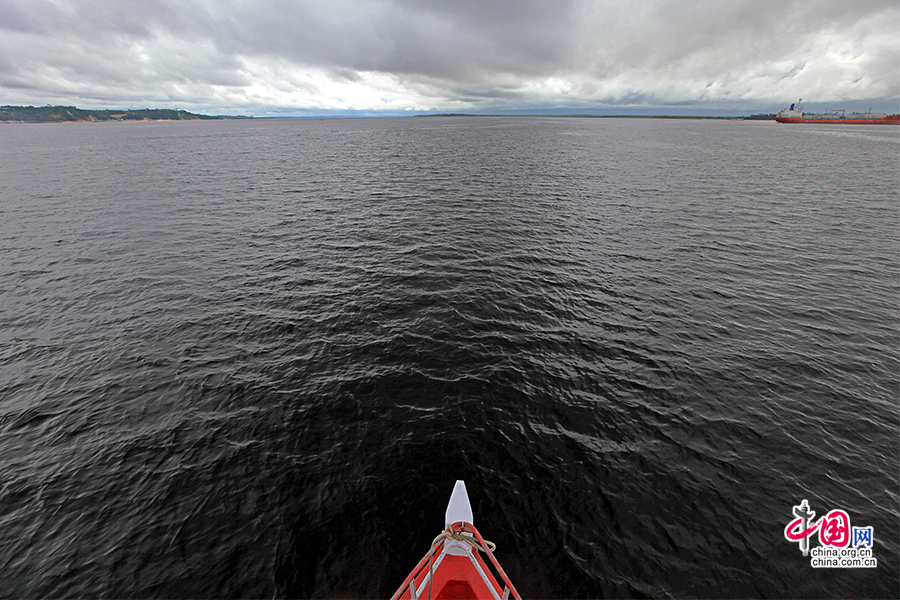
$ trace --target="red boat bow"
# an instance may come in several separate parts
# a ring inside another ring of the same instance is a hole
[[[471,522],[471,511],[463,482],[458,480],[447,511],[447,521],[454,515],[463,515],[469,519],[454,522],[435,538],[429,550],[396,591],[391,600],[415,600],[424,597],[434,600],[465,599],[504,600],[511,597],[517,600],[522,599],[493,554],[494,544],[485,540]],[[487,555],[489,563],[483,559],[481,555]]]

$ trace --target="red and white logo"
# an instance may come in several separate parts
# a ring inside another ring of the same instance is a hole
[[[793,507],[794,520],[790,521],[784,530],[784,536],[789,541],[798,543],[804,557],[812,554],[811,567],[863,568],[873,568],[877,566],[877,560],[871,555],[874,536],[873,527],[851,527],[849,514],[845,511],[836,509],[830,511],[817,521],[813,520],[816,514],[809,506],[808,502],[805,498],[799,505]],[[810,550],[810,538],[816,531],[821,545]]]

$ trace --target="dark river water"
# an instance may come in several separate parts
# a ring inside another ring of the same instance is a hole
[[[456,478],[466,480],[477,525],[524,597],[897,597],[900,561],[900,128],[690,120],[438,117],[434,118],[0,125],[0,597],[389,597],[443,527],[443,512]],[[876,568],[816,568],[783,533],[804,498],[819,517],[843,509],[854,527],[871,527]]]

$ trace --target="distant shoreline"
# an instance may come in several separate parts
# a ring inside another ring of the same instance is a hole
[[[134,109],[124,110],[106,109],[100,110],[82,109],[72,106],[45,106],[41,107],[27,106],[0,106],[0,122],[7,123],[44,123],[154,121],[218,120],[229,119],[240,119],[253,118],[242,116],[212,116],[192,113],[187,111],[175,109]]]
[[[353,115],[316,115],[269,117],[258,117],[238,115],[204,115],[176,109],[131,109],[127,110],[105,109],[82,109],[72,106],[0,106],[0,123],[71,123],[94,122],[214,120],[292,118],[312,119],[323,118],[367,118]],[[411,115],[370,115],[375,118],[393,118],[470,117],[561,118],[618,119],[650,119],[760,121],[775,121],[776,114],[755,114],[747,116],[664,115],[628,114],[592,114],[588,113],[568,114],[549,114],[535,113],[531,114],[475,113],[426,113]]]

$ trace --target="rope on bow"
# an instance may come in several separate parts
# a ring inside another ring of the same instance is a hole
[[[475,538],[452,530],[450,525],[442,533],[435,537],[432,543],[432,549],[429,555],[429,579],[428,600],[431,600],[433,581],[433,565],[434,551],[438,545],[442,540],[449,539],[469,544],[473,549],[487,553],[492,553],[496,548],[496,544],[490,541],[484,540],[485,547],[481,546]],[[413,579],[411,586],[415,586],[415,580]]]
[[[463,535],[462,533],[453,531],[449,527],[440,533],[432,542],[432,547],[436,546],[440,540],[445,538],[467,543],[477,550],[486,553],[490,552],[491,553],[496,550],[496,544],[485,539],[484,542],[487,548],[481,546],[473,536]]]

